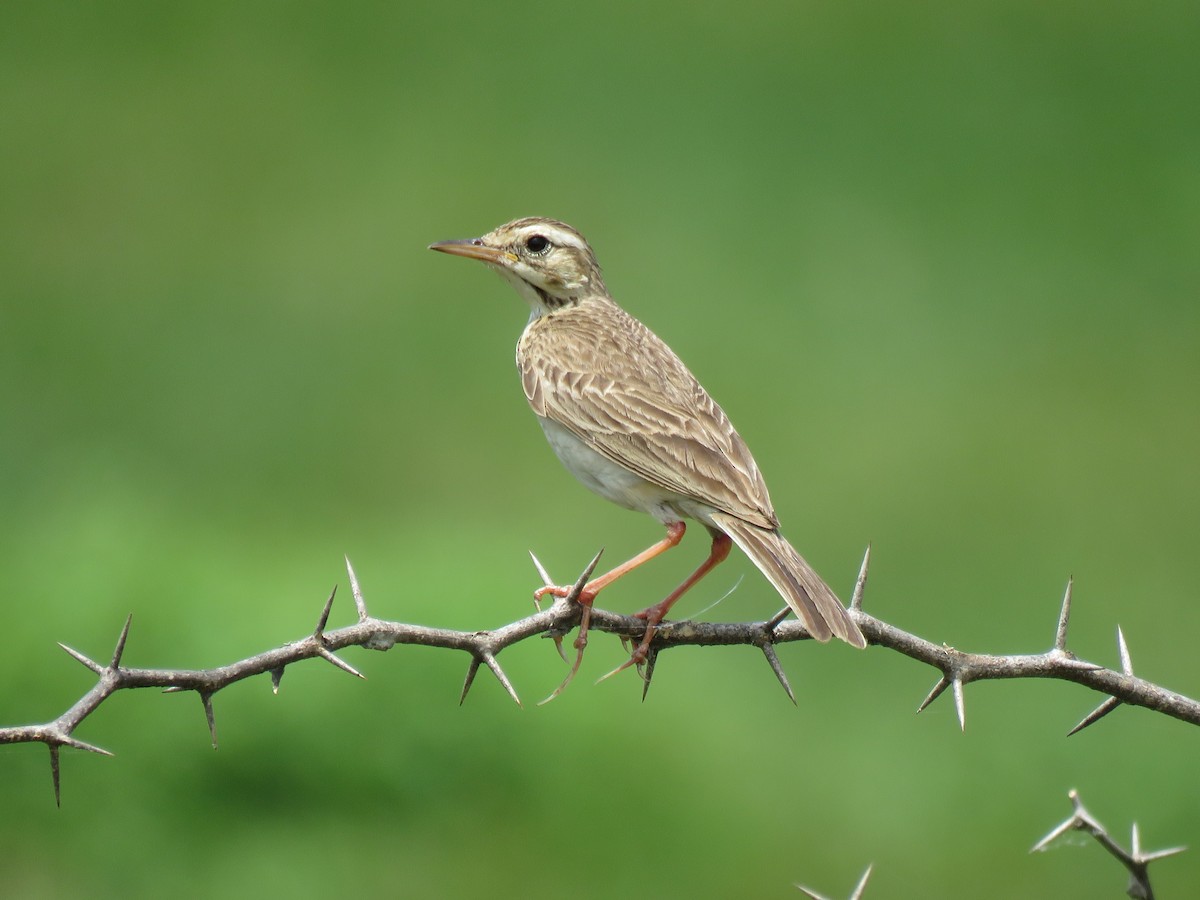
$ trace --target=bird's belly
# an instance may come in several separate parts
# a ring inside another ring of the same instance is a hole
[[[565,467],[586,487],[608,500],[627,509],[644,512],[665,523],[679,520],[684,516],[704,519],[703,515],[691,509],[695,502],[677,493],[653,484],[631,470],[612,461],[590,447],[564,426],[552,420],[538,416],[549,444]]]

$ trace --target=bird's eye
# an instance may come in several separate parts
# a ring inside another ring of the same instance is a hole
[[[545,236],[538,234],[534,234],[526,240],[525,245],[528,251],[535,254],[540,254],[546,252],[550,246],[550,242]]]

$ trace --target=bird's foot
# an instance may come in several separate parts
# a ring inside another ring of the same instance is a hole
[[[588,641],[587,638],[592,608],[591,601],[583,604],[579,628],[579,633],[572,645],[577,650],[575,660],[563,681],[551,694],[538,703],[539,706],[549,702],[561,694],[572,681],[580,668]],[[556,637],[555,641],[559,649],[560,655],[564,656],[561,645],[561,637]]]
[[[574,596],[578,602],[586,606],[591,605],[598,591],[590,589],[590,585],[581,588],[577,585],[560,586],[554,585],[546,585],[534,591],[534,602],[540,606],[540,602],[548,595],[561,599]]]
[[[617,667],[600,678],[597,683],[605,680],[631,667],[637,667],[640,672],[649,655],[649,651],[658,626],[661,622],[667,610],[660,603],[634,614],[635,618],[647,619],[647,627],[640,642],[631,652],[630,658]]]

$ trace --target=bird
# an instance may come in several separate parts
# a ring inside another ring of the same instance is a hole
[[[525,396],[558,460],[587,488],[620,506],[651,515],[667,528],[665,537],[626,562],[588,582],[577,596],[583,608],[575,663],[559,691],[570,681],[581,664],[591,606],[597,594],[622,576],[681,542],[689,519],[703,524],[713,540],[708,558],[666,598],[635,615],[648,623],[642,639],[626,662],[609,675],[646,660],[654,633],[675,602],[738,546],[770,582],[815,640],[824,642],[835,636],[856,648],[865,648],[866,638],[834,592],[783,536],[763,477],[747,445],[724,412],[670,347],[611,297],[592,248],[580,232],[566,223],[541,216],[510,221],[477,238],[433,242],[428,249],[483,262],[511,284],[530,306],[530,317],[516,347],[516,362]],[[573,587],[547,586],[536,595],[568,596]]]

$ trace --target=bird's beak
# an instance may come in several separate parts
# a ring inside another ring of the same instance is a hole
[[[437,242],[429,245],[429,249],[445,253],[479,260],[496,265],[509,266],[520,259],[515,254],[485,245],[480,238],[475,239],[453,240]]]

